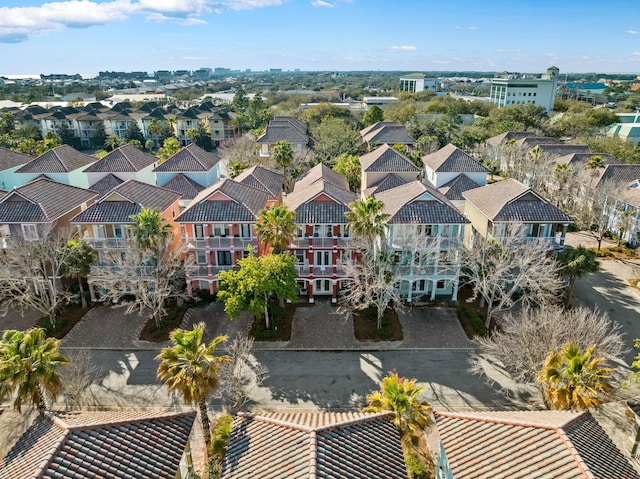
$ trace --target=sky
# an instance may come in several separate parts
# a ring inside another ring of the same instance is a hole
[[[605,3],[593,0],[493,0],[489,2],[474,0],[439,1],[427,0],[48,0],[0,0],[0,75],[67,73],[94,74],[106,70],[115,71],[195,70],[201,67],[262,70],[273,68],[309,71],[479,71],[542,72],[552,65],[564,72],[640,73],[640,3],[636,0],[613,0]]]

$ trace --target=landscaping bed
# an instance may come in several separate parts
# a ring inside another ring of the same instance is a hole
[[[457,314],[458,319],[466,334],[469,339],[473,339],[477,336],[486,336],[487,332],[484,323],[486,311],[486,307],[482,308],[479,305],[480,301],[478,297],[474,301],[469,301],[473,294],[471,286],[464,286],[459,289],[457,299],[458,299]]]
[[[155,320],[151,317],[146,324],[141,333],[139,339],[142,340],[152,342],[163,342],[168,341],[170,332],[179,327],[188,308],[188,305],[174,305],[168,312],[167,316],[163,318],[157,327]]]
[[[402,341],[403,337],[402,328],[396,311],[389,308],[385,312],[382,322],[382,328],[377,329],[377,314],[375,308],[369,308],[365,310],[353,312],[354,336],[358,341]]]
[[[62,339],[83,317],[89,311],[90,307],[84,308],[80,307],[80,306],[68,305],[56,316],[56,322],[55,327],[52,326],[48,316],[44,316],[37,321],[36,326],[45,330],[47,336],[58,339]]]

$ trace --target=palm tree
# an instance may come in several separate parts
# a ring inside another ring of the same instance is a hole
[[[554,175],[558,185],[557,196],[558,201],[556,202],[558,205],[562,202],[564,202],[563,194],[563,190],[565,186],[568,182],[571,174],[571,170],[569,164],[565,163],[556,164],[554,171]]]
[[[284,252],[297,231],[297,225],[295,221],[295,211],[289,210],[285,205],[275,206],[260,211],[256,225],[256,230],[261,240],[267,245],[271,245],[273,249],[273,253],[278,254]]]
[[[14,408],[20,413],[23,401],[29,401],[42,412],[46,409],[45,393],[54,399],[58,396],[62,389],[62,384],[56,369],[60,366],[68,364],[68,360],[59,354],[58,350],[60,341],[53,338],[47,338],[44,331],[40,328],[35,328],[25,331],[9,330],[5,332],[0,343],[0,400],[15,392]]]
[[[96,260],[96,255],[91,246],[80,238],[74,237],[67,242],[66,247],[68,251],[67,261],[65,262],[66,272],[70,275],[76,276],[78,281],[80,295],[82,308],[87,308],[87,302],[84,295],[83,278],[89,275],[92,263]]]
[[[288,177],[288,169],[293,161],[294,153],[291,144],[285,140],[282,140],[277,142],[271,150],[271,156],[275,163],[282,167],[284,179],[284,185],[285,191],[289,192],[289,186],[290,180]]]
[[[500,174],[500,171],[498,165],[493,161],[489,159],[488,159],[483,162],[483,164],[489,171],[489,173],[490,177],[489,182],[494,182],[494,178],[495,176]]]
[[[570,342],[564,345],[560,352],[555,349],[547,356],[543,369],[538,373],[538,380],[545,388],[545,401],[550,409],[563,410],[583,410],[593,407],[599,408],[601,404],[601,397],[606,395],[611,391],[612,387],[608,380],[611,376],[612,368],[604,367],[605,358],[593,358],[594,346],[583,352],[576,344]]]
[[[138,245],[144,250],[148,250],[152,248],[157,247],[161,240],[169,235],[172,227],[170,224],[167,224],[158,211],[147,208],[142,208],[139,213],[129,216],[134,223],[131,229]]]
[[[105,141],[105,146],[109,148],[110,152],[117,148],[123,144],[123,140],[117,135],[112,134],[107,137]]]
[[[221,343],[226,340],[226,336],[218,336],[207,344],[203,344],[204,323],[194,324],[192,330],[176,329],[169,334],[173,345],[162,349],[161,353],[155,358],[160,361],[157,372],[157,377],[167,385],[169,392],[177,391],[185,402],[191,405],[198,405],[206,444],[209,446],[211,439],[210,426],[207,407],[207,398],[218,385],[219,369],[222,364],[230,358],[226,356],[215,356],[216,347]]]
[[[344,214],[355,237],[363,237],[369,244],[375,246],[383,236],[385,231],[385,223],[390,215],[383,213],[384,203],[369,196],[366,200],[358,200],[349,204],[350,210]]]
[[[588,249],[581,245],[575,248],[570,247],[566,247],[556,255],[556,261],[560,264],[559,273],[569,278],[569,283],[565,295],[564,302],[565,308],[569,306],[572,296],[572,292],[577,279],[587,275],[598,271],[599,265],[596,252]]]
[[[599,169],[604,167],[604,160],[602,156],[598,155],[595,155],[587,159],[586,165],[587,169],[591,171],[590,177],[591,175],[590,188],[592,185],[593,181],[597,175]]]

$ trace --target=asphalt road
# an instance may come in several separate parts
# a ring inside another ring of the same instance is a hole
[[[349,409],[361,407],[367,394],[378,387],[381,378],[394,369],[402,376],[415,378],[426,387],[423,398],[439,409],[480,408],[504,408],[523,407],[532,398],[525,392],[509,399],[488,386],[484,380],[467,372],[469,350],[435,350],[369,352],[319,352],[261,351],[256,353],[256,359],[264,364],[270,371],[269,377],[262,386],[251,391],[247,410],[266,411],[286,407],[300,408],[306,410]],[[182,405],[178,399],[167,394],[166,390],[155,378],[157,363],[154,359],[156,352],[146,351],[92,351],[92,361],[101,371],[91,390],[93,404],[108,407],[122,406],[137,407],[178,407]],[[211,401],[214,408],[217,404],[215,399]]]

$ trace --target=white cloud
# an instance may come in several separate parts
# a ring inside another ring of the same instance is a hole
[[[409,46],[404,45],[400,46],[392,46],[388,49],[391,51],[417,51],[417,48],[414,46]]]
[[[523,50],[519,49],[499,49],[495,51],[498,53],[519,53]]]
[[[312,6],[317,7],[323,7],[334,8],[335,6],[334,4],[327,2],[323,0],[312,0],[311,3]]]
[[[626,33],[633,35],[639,34],[638,33],[638,31],[631,29],[629,30],[627,30]]]
[[[60,31],[66,28],[81,28],[126,20],[136,14],[143,15],[146,20],[158,22],[174,22],[186,26],[207,23],[197,17],[212,13],[221,13],[225,10],[244,10],[281,5],[284,0],[113,0],[102,2],[95,0],[66,0],[43,3],[39,6],[21,7],[0,7],[0,43],[19,43],[36,34]]]

